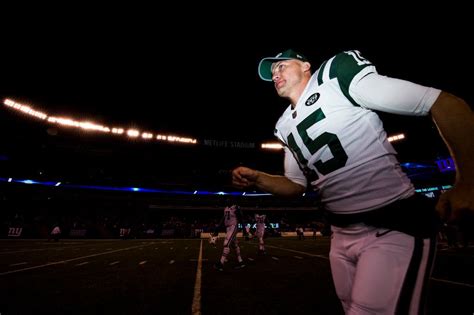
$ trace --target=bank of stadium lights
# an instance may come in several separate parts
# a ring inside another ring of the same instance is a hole
[[[273,150],[279,150],[283,148],[283,145],[280,143],[262,143],[261,146],[262,149]]]
[[[185,143],[196,144],[197,142],[197,140],[192,138],[188,138],[171,135],[157,135],[156,138],[158,140],[170,142],[176,142]]]
[[[101,132],[108,133],[110,132],[110,128],[95,124],[91,122],[86,121],[86,122],[75,121],[74,119],[50,116],[46,120],[51,123],[55,123],[60,125],[65,126],[80,128],[86,130],[100,131]]]
[[[22,112],[33,117],[45,120],[49,123],[57,124],[62,126],[80,128],[87,131],[96,131],[106,133],[111,133],[117,135],[121,135],[125,134],[131,138],[136,138],[140,137],[145,140],[156,139],[157,141],[176,142],[190,144],[196,144],[197,140],[193,138],[189,138],[172,135],[165,135],[159,134],[155,136],[151,133],[147,132],[141,132],[137,129],[130,129],[126,130],[123,128],[117,127],[111,128],[88,121],[78,121],[71,118],[63,117],[48,116],[46,113],[34,110],[32,107],[18,103],[10,99],[5,99],[4,104],[11,108]]]
[[[26,114],[30,115],[43,120],[47,118],[47,114],[37,111],[33,110],[31,107],[17,103],[9,99],[5,99],[4,104],[16,110],[22,111]]]
[[[396,135],[388,137],[388,141],[390,142],[397,141],[401,140],[405,138],[404,134],[399,134],[397,135]]]

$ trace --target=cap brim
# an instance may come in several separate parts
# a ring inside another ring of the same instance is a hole
[[[288,60],[292,58],[285,58],[287,57],[281,58],[269,57],[267,58],[263,58],[260,62],[258,68],[258,72],[261,79],[265,81],[272,81],[272,74],[271,67],[274,62],[282,60]]]

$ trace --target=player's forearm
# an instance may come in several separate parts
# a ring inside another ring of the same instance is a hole
[[[457,180],[474,183],[474,113],[467,103],[463,100],[449,93],[442,92],[431,108],[432,117],[437,126],[440,133],[448,147],[456,164],[457,170]]]
[[[297,196],[302,195],[305,191],[305,187],[295,183],[284,176],[278,175],[273,175],[262,172],[259,171],[256,179],[255,184],[258,188],[264,191],[277,195],[286,197]]]

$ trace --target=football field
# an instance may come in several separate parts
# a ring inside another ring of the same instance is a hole
[[[220,256],[222,248],[222,238],[214,247],[205,239],[182,240],[172,239],[126,240],[64,240],[57,242],[49,242],[45,240],[0,240],[0,281],[1,285],[0,314],[237,314],[343,314],[332,283],[328,258],[329,248],[329,237],[299,239],[293,238],[266,238],[267,255],[257,256],[257,242],[240,239],[241,251],[247,265],[244,269],[233,269],[236,261],[232,251],[223,273],[214,269],[213,264]],[[474,314],[474,248],[462,250],[439,249],[430,285],[429,298],[429,314]]]

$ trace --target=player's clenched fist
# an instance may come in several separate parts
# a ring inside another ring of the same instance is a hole
[[[258,176],[258,171],[245,167],[241,166],[236,168],[232,171],[232,183],[235,187],[240,188],[246,188],[251,186],[255,184]]]

